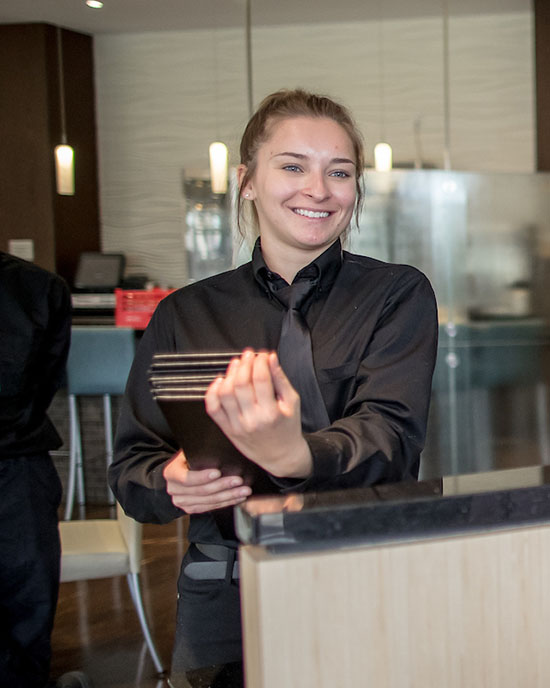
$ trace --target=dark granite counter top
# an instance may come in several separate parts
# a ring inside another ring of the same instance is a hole
[[[242,543],[262,545],[273,551],[298,551],[437,537],[504,528],[519,527],[550,522],[550,466],[533,466],[499,471],[447,477],[428,481],[405,482],[352,490],[251,498],[235,509],[236,532]]]

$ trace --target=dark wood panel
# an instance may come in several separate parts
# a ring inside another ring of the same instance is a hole
[[[1,191],[0,216],[1,248],[6,251],[9,239],[33,239],[35,243],[35,261],[49,270],[55,269],[55,257],[52,250],[55,227],[52,200],[53,169],[49,154],[49,115],[48,78],[46,66],[46,31],[43,25],[0,26],[0,90],[2,102],[0,121],[0,138],[2,142],[2,154],[0,158]]]
[[[60,142],[61,135],[56,27],[44,24],[21,24],[16,25],[0,25],[0,134],[2,142],[0,173],[2,180],[0,202],[0,248],[7,251],[9,239],[33,239],[35,248],[35,262],[48,269],[56,270],[72,284],[79,254],[83,251],[100,249],[93,59],[93,40],[91,36],[62,29],[63,58],[68,142],[75,148],[76,192],[72,197],[56,195],[53,148]]]
[[[72,283],[74,279],[78,258],[82,251],[100,251],[99,230],[98,174],[97,166],[94,74],[92,37],[63,29],[61,33],[63,48],[63,72],[64,76],[67,141],[75,150],[75,196],[60,196],[53,193],[56,230],[56,263],[58,272]],[[60,129],[52,122],[52,148],[59,143]],[[59,98],[54,96],[54,101],[58,102]]]

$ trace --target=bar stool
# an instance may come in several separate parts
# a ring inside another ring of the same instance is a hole
[[[81,428],[77,396],[90,396],[101,395],[103,399],[103,415],[105,442],[106,463],[108,467],[112,461],[113,451],[113,438],[111,396],[123,394],[135,351],[135,337],[133,329],[125,328],[86,326],[72,327],[71,342],[67,365],[67,381],[70,429],[69,467],[64,518],[69,521],[72,515],[76,487],[79,505],[83,506],[85,502]],[[109,503],[114,504],[114,497],[108,488]]]

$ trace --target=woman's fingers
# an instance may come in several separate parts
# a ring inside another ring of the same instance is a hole
[[[243,485],[243,479],[239,476],[221,476],[219,469],[207,469],[199,471],[190,470],[182,451],[178,453],[165,468],[163,472],[167,485],[166,489],[171,498],[174,505],[188,513],[198,513],[221,508],[239,503],[246,499],[251,493],[250,487]]]
[[[211,385],[205,397],[206,409],[225,434],[233,438],[257,431],[262,428],[272,426],[282,416],[293,416],[299,404],[299,398],[279,364],[277,356],[274,352],[254,352],[247,349],[240,358],[232,361],[225,376],[218,379]]]
[[[173,504],[187,513],[198,513],[213,510],[240,503],[246,499],[251,493],[249,486],[241,486],[240,488],[218,491],[211,494],[189,493],[180,493],[171,495]]]
[[[272,352],[269,356],[268,362],[275,395],[284,407],[292,408],[297,403],[299,403],[299,396],[289,380],[280,364],[276,353]]]
[[[267,409],[275,406],[277,401],[276,396],[276,391],[274,387],[269,361],[271,354],[264,352],[260,352],[255,359],[252,375],[252,384],[254,388],[256,398],[258,405],[262,406]]]

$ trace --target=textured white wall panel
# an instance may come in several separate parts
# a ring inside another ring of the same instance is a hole
[[[183,240],[184,218],[182,179],[184,169],[208,168],[208,143],[219,137],[229,145],[232,163],[238,163],[238,141],[248,116],[244,30],[237,29],[210,31],[101,35],[95,38],[98,128],[103,250],[125,252],[131,272],[145,272],[162,285],[181,286],[187,278]],[[437,17],[397,21],[266,27],[253,28],[253,91],[255,103],[274,89],[299,86],[333,95],[350,106],[365,136],[367,159],[372,162],[372,147],[384,130],[397,162],[412,163],[417,153],[413,132],[414,122],[419,120],[423,161],[442,166],[444,141],[443,98],[442,22]],[[505,15],[450,18],[450,51],[451,159],[455,169],[529,172],[534,170],[532,15],[528,12]]]

